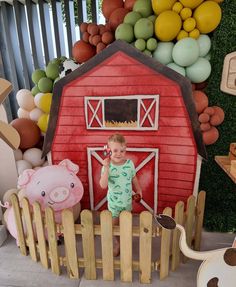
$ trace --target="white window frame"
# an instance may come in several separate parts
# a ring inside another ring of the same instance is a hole
[[[90,130],[133,130],[158,130],[159,114],[159,95],[129,95],[125,96],[118,96],[110,97],[106,96],[102,97],[84,97],[84,105],[86,124],[86,128]],[[109,127],[105,126],[105,99],[136,99],[138,102],[137,107],[138,111],[137,112],[137,121],[138,127]],[[153,101],[147,109],[143,101],[148,99],[153,99]],[[153,121],[149,113],[155,104],[155,112],[154,121]],[[140,119],[140,112],[141,106],[146,112],[141,122]],[[102,110],[102,121],[98,118],[97,112],[101,106]],[[93,115],[89,122],[88,118],[88,109],[92,110]],[[146,119],[148,119],[151,126],[149,127],[142,126]],[[94,109],[90,103],[91,100],[99,102]],[[94,119],[96,119],[99,125],[98,127],[93,127],[92,124]]]

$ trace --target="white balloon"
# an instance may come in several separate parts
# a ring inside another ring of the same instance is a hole
[[[40,166],[44,163],[45,159],[46,158],[41,158],[42,154],[42,150],[41,150],[37,148],[30,148],[25,151],[23,155],[23,159],[29,162],[33,167]]]
[[[22,174],[24,170],[28,169],[32,169],[32,167],[31,163],[27,162],[29,161],[23,160],[18,160],[17,162],[16,160],[16,165],[18,173],[18,175],[21,175]]]
[[[30,117],[29,111],[26,110],[22,108],[19,108],[17,112],[18,118],[24,118],[29,119]]]
[[[38,108],[34,108],[29,114],[30,119],[36,122],[37,122],[40,117],[43,113],[43,112],[42,110]]]
[[[36,94],[34,98],[34,102],[36,106],[36,107],[40,108],[39,104],[40,102],[41,97],[43,96],[43,93],[40,93]]]
[[[14,153],[15,161],[22,160],[23,158],[23,154],[21,150],[19,149],[13,151]]]
[[[34,102],[34,98],[31,92],[32,91],[30,91],[26,89],[22,89],[18,91],[16,95],[16,99],[18,103],[19,106],[24,109],[28,111],[31,111],[35,106]]]

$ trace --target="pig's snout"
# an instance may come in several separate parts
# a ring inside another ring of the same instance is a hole
[[[70,193],[69,189],[68,189],[65,187],[58,187],[56,188],[51,191],[49,196],[51,200],[57,203],[64,201],[68,198]]]

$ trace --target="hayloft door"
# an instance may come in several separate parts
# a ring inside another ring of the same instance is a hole
[[[143,194],[143,198],[140,203],[133,203],[133,212],[138,213],[144,210],[148,210],[155,213],[157,212],[158,198],[158,149],[150,148],[127,148],[127,157],[133,160],[136,169],[136,173],[140,183],[142,190]],[[90,206],[92,210],[101,210],[107,208],[106,201],[106,196],[107,190],[100,189],[99,183],[101,172],[103,156],[103,147],[87,147],[88,165],[88,178],[89,186],[90,202]]]

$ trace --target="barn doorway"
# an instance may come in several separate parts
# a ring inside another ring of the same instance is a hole
[[[138,213],[144,210],[149,210],[150,212],[157,213],[158,197],[158,158],[159,156],[158,149],[152,148],[133,148],[129,147],[131,148],[127,148],[127,157],[133,160],[136,169],[136,173],[138,178],[139,179],[143,194],[143,198],[140,203],[133,203],[133,212]],[[106,196],[107,190],[103,190],[99,185],[100,176],[101,172],[103,156],[103,147],[87,147],[88,169],[89,194],[90,198],[90,206],[91,210],[102,210],[107,208],[107,203]]]

